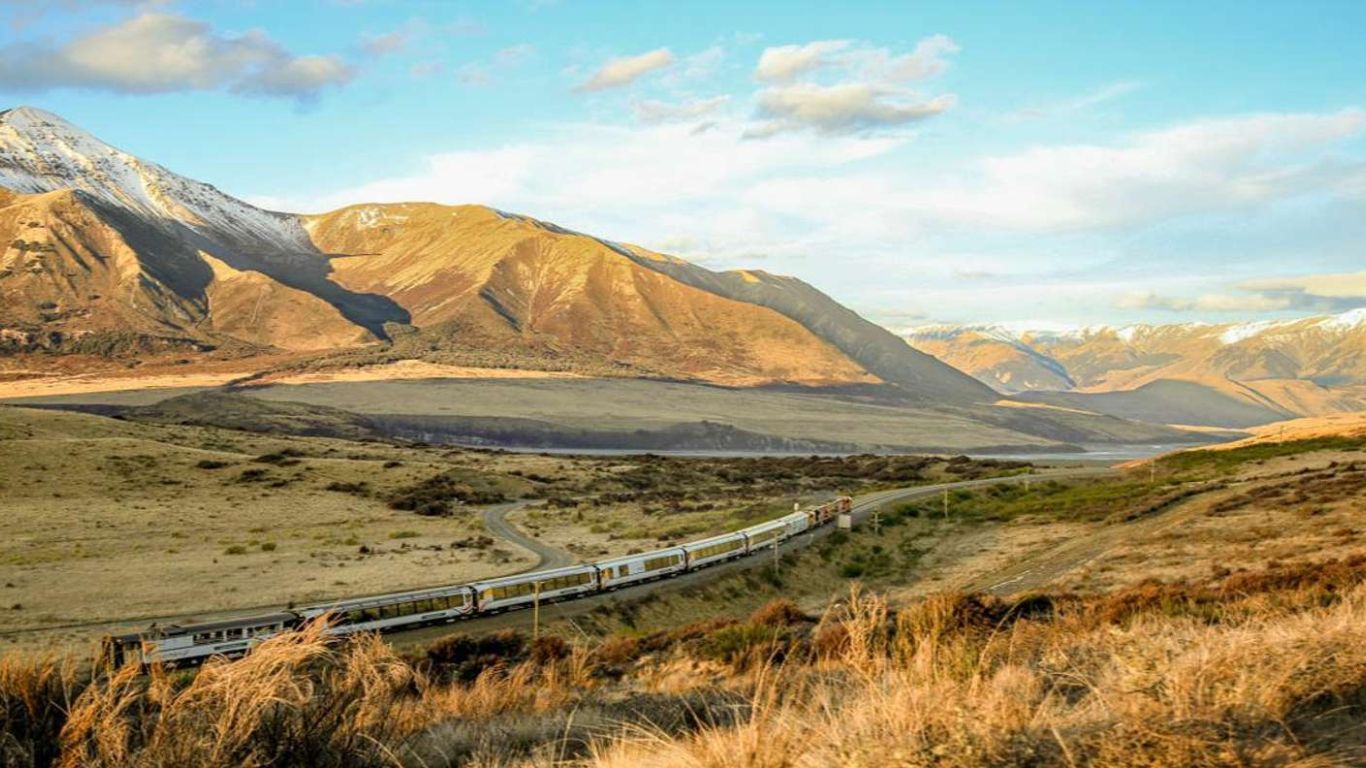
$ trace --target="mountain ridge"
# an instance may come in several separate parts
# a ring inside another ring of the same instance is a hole
[[[792,384],[819,386],[890,383],[923,400],[991,401],[996,394],[958,372],[903,345],[893,353],[884,332],[799,280],[805,304],[737,291],[729,278],[702,270],[665,269],[644,250],[522,215],[479,206],[442,206],[430,203],[362,204],[312,216],[266,211],[109,145],[51,112],[18,106],[0,114],[0,240],[0,291],[10,309],[0,310],[0,345],[11,350],[102,351],[120,354],[172,347],[191,352],[228,348],[236,354],[342,349],[404,337],[407,349],[506,351],[515,366],[527,360],[597,360],[628,373],[733,385]]]
[[[1165,404],[1186,412],[1184,405],[1154,394],[1160,392],[1196,394],[1197,390],[1152,386],[1176,381],[1204,388],[1203,403],[1222,410],[1245,409],[1235,420],[1237,427],[1290,417],[1323,415],[1366,408],[1366,308],[1356,308],[1336,314],[1234,323],[1147,324],[1034,329],[997,324],[920,326],[907,333],[908,343],[1013,396],[1070,407],[1096,407],[1102,394],[1112,403],[1127,399],[1126,410],[1147,399],[1142,411]],[[1117,393],[1131,393],[1120,399],[1108,397]],[[1258,418],[1247,407],[1263,411]]]

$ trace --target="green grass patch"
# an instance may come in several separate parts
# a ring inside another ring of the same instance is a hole
[[[1329,436],[1304,440],[1251,445],[1235,449],[1195,451],[1172,454],[1157,460],[1158,466],[1163,470],[1189,476],[1210,476],[1231,474],[1239,470],[1245,463],[1262,461],[1316,451],[1366,451],[1366,439]]]

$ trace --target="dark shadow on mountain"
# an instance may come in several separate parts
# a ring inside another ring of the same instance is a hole
[[[317,250],[305,251],[290,250],[286,243],[276,248],[260,242],[242,242],[231,237],[205,234],[177,221],[152,222],[122,209],[86,196],[86,201],[117,229],[138,255],[147,273],[182,297],[202,302],[213,272],[198,254],[202,250],[237,270],[259,272],[284,285],[314,295],[336,308],[347,320],[366,329],[379,338],[386,339],[385,323],[408,324],[411,320],[410,313],[390,298],[378,294],[350,291],[329,278],[333,270],[329,256]]]

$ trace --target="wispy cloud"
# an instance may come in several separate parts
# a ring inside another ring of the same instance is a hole
[[[670,66],[674,61],[674,56],[668,48],[659,48],[639,55],[614,58],[603,64],[592,76],[576,88],[581,91],[597,91],[627,86],[646,74]]]
[[[400,52],[410,43],[410,32],[401,29],[382,34],[365,36],[361,43],[361,47],[364,52],[373,56],[384,56]]]
[[[1019,109],[1012,115],[1015,119],[1024,120],[1077,113],[1108,102],[1114,101],[1143,88],[1142,82],[1126,80],[1107,84],[1076,97],[1053,103]]]
[[[1351,273],[1314,274],[1265,278],[1242,281],[1234,286],[1236,293],[1208,293],[1192,297],[1170,296],[1150,291],[1141,291],[1124,294],[1116,304],[1123,309],[1154,309],[1179,312],[1208,312],[1247,313],[1287,310],[1337,312],[1366,306],[1366,271]]]
[[[672,103],[654,100],[646,100],[636,103],[634,107],[636,117],[641,123],[650,124],[696,120],[713,114],[729,102],[731,97],[723,95],[715,97]]]
[[[1366,112],[1352,109],[1329,113],[1262,114],[1201,120],[1138,134],[1112,145],[1065,145],[1036,147],[1014,154],[985,158],[963,178],[904,192],[899,205],[948,221],[1035,231],[1060,231],[1104,228],[1165,219],[1185,215],[1246,208],[1331,189],[1360,178],[1366,166],[1358,162],[1325,160],[1325,154],[1366,130]]]
[[[486,61],[467,62],[456,70],[456,78],[466,85],[477,86],[488,86],[497,81],[499,77],[518,66],[535,55],[536,49],[532,44],[518,44],[498,50]]]
[[[145,12],[54,46],[37,42],[18,42],[0,47],[0,86],[19,91],[42,91],[58,88],[78,88],[126,93],[159,93],[179,91],[226,89],[238,93],[311,98],[327,87],[343,85],[353,79],[356,69],[338,56],[296,55],[258,29],[238,35],[221,34],[204,22],[171,13]]]
[[[808,129],[827,135],[855,133],[916,122],[943,113],[957,102],[953,95],[940,96],[924,101],[911,100],[892,91],[865,84],[845,84],[829,86],[810,84],[797,84],[764,90],[760,95],[757,115],[763,122],[747,131],[747,136],[754,138],[764,138],[784,132]]]

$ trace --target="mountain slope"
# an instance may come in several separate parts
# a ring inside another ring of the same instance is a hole
[[[1065,392],[1069,395],[1031,398],[1135,417],[1134,407],[1153,419],[1166,410],[1197,414],[1197,402],[1220,416],[1199,423],[1248,425],[1296,415],[1314,415],[1366,408],[1366,308],[1331,316],[1232,324],[1137,325],[1119,328],[1095,327],[1066,332],[1009,329],[998,326],[932,326],[916,329],[907,336],[909,343],[1008,393]],[[1087,396],[1105,393],[1142,393],[1136,396],[1087,400]],[[1164,386],[1171,382],[1184,382],[1184,387]]]
[[[360,205],[303,219],[314,244],[331,254],[335,280],[350,290],[385,295],[409,312],[413,323],[429,335],[476,335],[488,345],[550,345],[619,362],[647,372],[731,384],[754,384],[780,381],[814,385],[877,382],[876,378],[824,340],[778,312],[689,286],[642,267],[601,241],[479,206],[450,207],[431,204]]]
[[[684,260],[655,253],[640,248],[619,246],[639,263],[689,284],[729,297],[773,308],[792,318],[836,347],[879,377],[921,397],[954,402],[988,402],[997,398],[994,391],[916,349],[907,354],[907,345],[892,333],[866,320],[799,279],[751,270],[717,273],[694,265]]]

